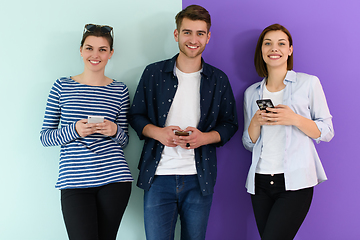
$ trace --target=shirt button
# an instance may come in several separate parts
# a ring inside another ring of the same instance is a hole
[[[274,181],[270,181],[270,184],[273,185],[274,183]]]

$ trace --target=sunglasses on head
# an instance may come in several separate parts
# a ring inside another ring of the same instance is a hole
[[[86,24],[84,28],[84,33],[89,32],[93,32],[96,30],[94,29],[100,28],[100,31],[104,34],[110,34],[112,37],[112,32],[113,28],[109,26],[105,25],[88,24]]]

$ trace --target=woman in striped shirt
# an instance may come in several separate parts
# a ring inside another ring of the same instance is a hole
[[[59,176],[55,187],[61,190],[61,201],[64,220],[70,240],[115,240],[119,226],[130,196],[132,177],[123,153],[123,148],[128,144],[128,125],[126,116],[129,108],[129,93],[125,84],[106,77],[104,73],[107,62],[113,55],[113,42],[112,27],[90,24],[86,24],[84,30],[80,51],[84,64],[84,71],[76,76],[66,77],[56,80],[50,92],[47,102],[46,110],[40,137],[43,146],[56,146],[61,145],[59,170]],[[98,123],[88,123],[88,116],[95,116],[105,119]]]

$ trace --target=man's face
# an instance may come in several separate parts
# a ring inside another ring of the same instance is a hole
[[[184,54],[186,57],[191,58],[201,57],[201,55],[209,41],[211,33],[207,29],[207,25],[205,21],[199,20],[194,21],[187,18],[183,18],[179,31],[177,28],[174,32],[174,39],[178,42],[179,46],[180,54]]]

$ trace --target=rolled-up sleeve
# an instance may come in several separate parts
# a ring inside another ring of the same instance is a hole
[[[244,129],[242,139],[243,144],[245,148],[246,149],[252,152],[255,145],[252,141],[249,135],[248,130],[249,126],[254,115],[257,109],[253,109],[254,102],[260,97],[258,91],[259,86],[260,88],[260,83],[256,83],[251,86],[245,91],[244,96],[244,107],[243,105],[244,113]]]
[[[314,140],[318,143],[322,141],[329,142],[334,136],[334,131],[332,121],[332,116],[329,110],[324,92],[320,82],[317,77],[313,76],[312,87],[310,93],[310,110],[312,119],[316,124],[321,133],[320,137]]]

